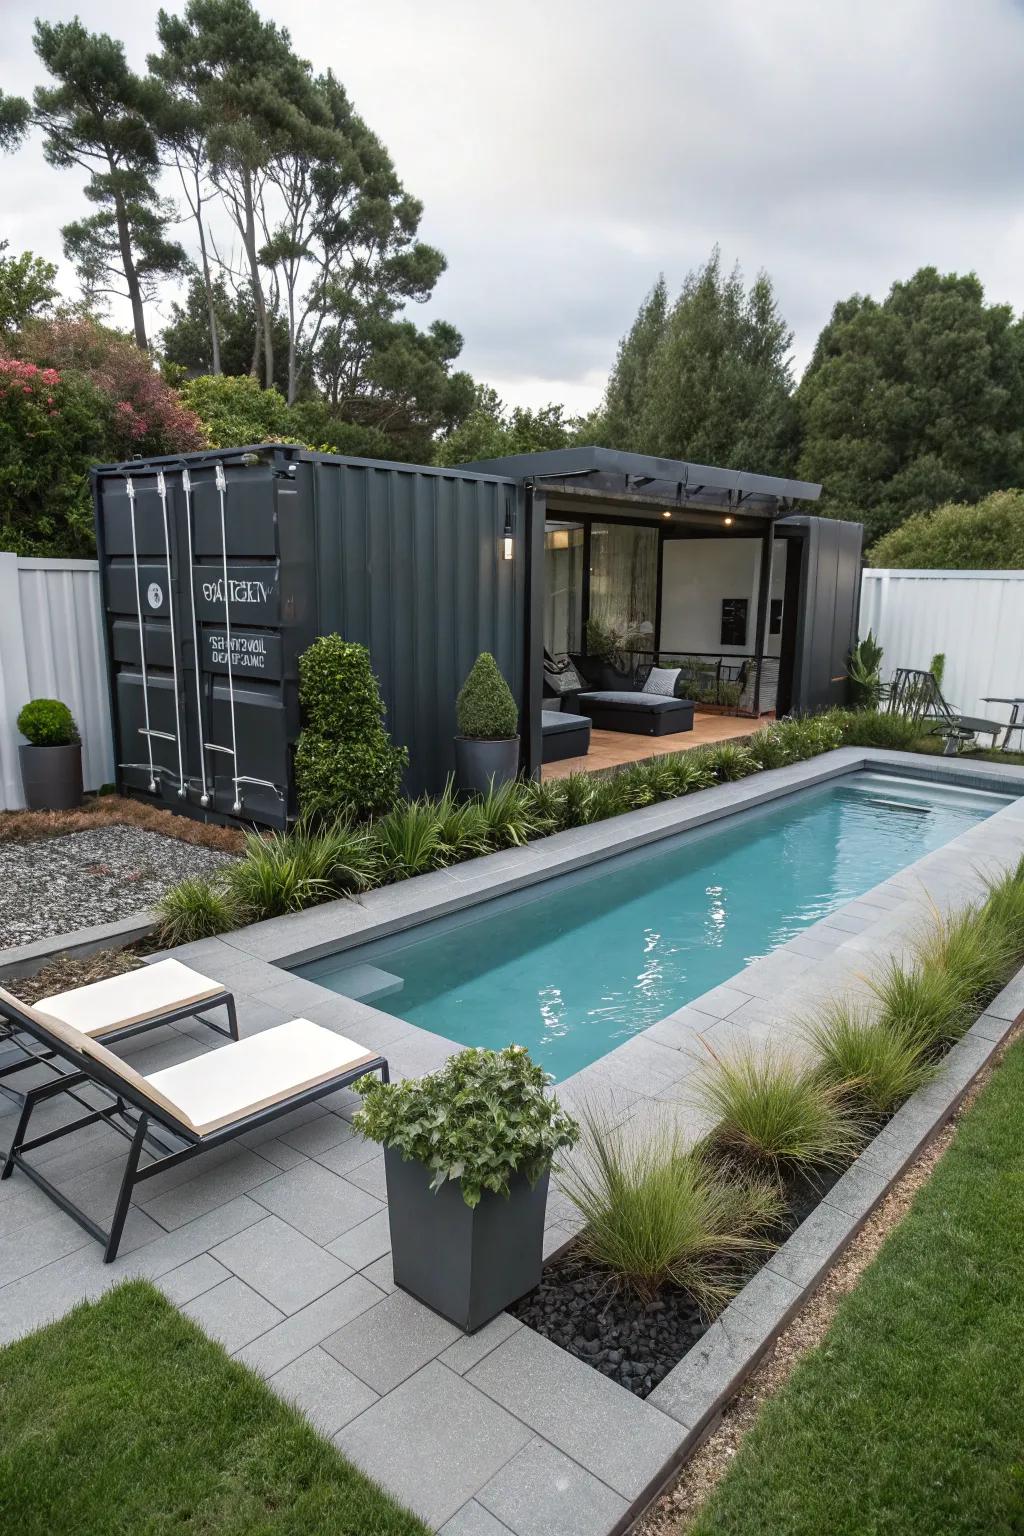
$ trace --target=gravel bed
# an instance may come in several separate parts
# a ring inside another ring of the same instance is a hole
[[[150,908],[165,891],[186,877],[212,874],[233,857],[128,825],[109,825],[93,830],[31,842],[0,842],[0,948],[7,948],[97,924],[127,918]]]

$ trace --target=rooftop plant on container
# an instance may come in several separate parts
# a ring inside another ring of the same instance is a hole
[[[438,1072],[399,1083],[357,1083],[364,1104],[352,1120],[357,1131],[384,1144],[395,1282],[469,1332],[475,1330],[540,1281],[545,1210],[550,1169],[558,1153],[575,1145],[580,1128],[545,1089],[548,1078],[523,1047],[512,1045],[501,1051],[470,1049],[458,1053]]]
[[[519,760],[518,711],[515,699],[492,654],[485,652],[479,655],[463,684],[457,698],[456,775],[458,786],[461,790],[485,794],[495,784],[499,785],[517,777]]]

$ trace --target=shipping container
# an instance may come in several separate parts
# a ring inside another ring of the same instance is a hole
[[[480,650],[492,651],[522,708],[525,634],[525,561],[514,554],[515,533],[522,529],[524,493],[503,477],[318,455],[288,445],[219,451],[105,467],[94,472],[94,491],[119,789],[190,812],[280,827],[296,816],[292,755],[299,730],[298,659],[318,635],[336,632],[368,646],[387,710],[387,728],[411,756],[405,786],[410,793],[441,788],[454,763],[455,694]],[[506,560],[505,537],[511,528],[513,556]]]

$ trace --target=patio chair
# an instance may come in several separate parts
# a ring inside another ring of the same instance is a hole
[[[193,1017],[217,1034],[233,1040],[239,1039],[234,997],[220,984],[174,959],[166,959],[141,968],[43,998],[35,1004],[37,1010],[89,1036],[112,1044],[151,1029]],[[0,1082],[39,1060],[38,1052],[22,1053],[21,1059],[0,1066]],[[205,1017],[205,1011],[223,1007],[227,1014],[226,1026]],[[13,1043],[18,1045],[17,1030],[8,1030]]]
[[[944,698],[934,675],[928,671],[900,668],[895,672],[888,692],[887,713],[902,715],[923,725],[931,725],[932,733],[941,736],[945,742],[944,755],[955,755],[962,745],[975,739],[977,734],[992,734],[994,748],[998,737],[1005,730],[1005,723],[963,715]]]
[[[329,1094],[376,1070],[388,1082],[386,1058],[333,1031],[299,1018],[145,1076],[113,1054],[101,1041],[18,999],[0,987],[0,1016],[40,1047],[35,1060],[52,1074],[50,1079],[23,1091],[21,1110],[0,1178],[7,1179],[17,1166],[61,1208],[104,1246],[104,1262],[115,1259],[136,1184]],[[102,1121],[131,1142],[109,1230],[105,1230],[32,1164],[25,1154]],[[86,1112],[32,1139],[27,1135],[36,1106],[63,1094]],[[98,1105],[81,1096],[84,1089],[98,1090],[103,1101]],[[140,1167],[144,1149],[153,1160]]]

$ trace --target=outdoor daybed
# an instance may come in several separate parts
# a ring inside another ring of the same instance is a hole
[[[578,694],[577,707],[589,717],[594,727],[599,729],[660,736],[693,730],[694,701],[639,691],[589,691]]]
[[[87,1232],[103,1244],[106,1263],[116,1257],[135,1184],[329,1094],[376,1070],[388,1081],[387,1059],[330,1030],[300,1017],[148,1075],[141,1074],[96,1039],[0,989],[0,1016],[18,1036],[23,1049],[52,1074],[50,1079],[21,1091],[22,1105],[0,1178],[8,1179],[16,1165]],[[25,1156],[35,1149],[102,1121],[131,1142],[109,1231],[102,1228]],[[33,1110],[40,1103],[64,1094],[85,1113],[30,1140],[28,1133]],[[106,1100],[99,1107],[82,1096],[82,1089],[100,1090]],[[152,1159],[140,1166],[144,1150]]]

